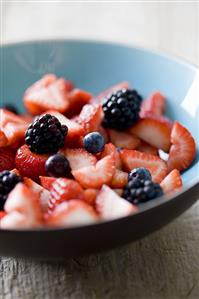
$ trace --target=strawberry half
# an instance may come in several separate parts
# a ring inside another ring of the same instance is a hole
[[[54,227],[60,226],[67,227],[83,225],[87,225],[95,222],[99,219],[96,213],[92,207],[84,202],[79,200],[71,200],[68,202],[64,202],[57,206],[53,212],[48,216],[46,220],[46,224],[49,226],[56,226]]]
[[[128,180],[128,173],[125,172],[118,169],[116,169],[115,173],[112,180],[110,184],[112,188],[122,188],[127,184]]]
[[[40,181],[40,182],[43,188],[47,189],[45,190],[50,190],[52,186],[53,183],[55,182],[56,178],[54,177],[41,176],[39,177]]]
[[[101,159],[112,154],[114,154],[115,164],[116,168],[118,169],[122,169],[122,163],[120,157],[120,155],[116,148],[112,143],[107,143],[109,144],[105,144],[104,150],[101,153],[99,157],[101,158],[99,159]]]
[[[37,227],[41,225],[43,221],[43,216],[42,211],[40,206],[38,194],[30,189],[23,183],[18,183],[15,187],[10,193],[5,203],[4,208],[7,214],[1,221],[1,228],[11,228],[15,229],[22,228],[30,228]]]
[[[49,205],[49,209],[51,210],[55,208],[56,206],[62,202],[67,201],[71,199],[77,199],[84,200],[84,192],[82,188],[79,184],[79,183],[73,180],[64,178],[59,178],[55,180],[55,181],[52,185],[51,189],[50,190]]]
[[[168,163],[168,167],[169,171],[174,170],[172,169],[177,169],[180,171],[184,170],[190,166],[194,159],[196,154],[196,145],[194,139],[189,131],[178,122],[175,122],[171,133],[171,142],[172,144],[169,153]]]
[[[83,107],[81,112],[80,113],[78,118],[78,122],[84,129],[86,133],[92,132],[94,131],[98,131],[99,127],[100,126],[102,121],[103,115],[102,107],[99,105],[94,105],[88,104]]]
[[[141,142],[140,141],[137,137],[125,132],[119,132],[114,130],[110,130],[109,128],[108,132],[110,137],[110,140],[116,147],[120,148],[131,149],[135,149],[139,146]]]
[[[81,148],[82,149],[67,149],[63,151],[64,154],[68,160],[72,171],[85,167],[87,167],[95,165],[97,162],[97,160],[95,156],[85,150]]]
[[[0,109],[0,145],[3,146],[13,145],[16,141],[17,142],[21,141],[24,137],[24,135],[29,123],[19,116],[11,112],[4,109]]]
[[[15,166],[15,153],[12,149],[8,147],[3,147],[5,148],[0,148],[0,172],[6,170],[10,170],[14,168]]]
[[[119,83],[109,88],[102,92],[98,95],[94,97],[91,101],[92,103],[97,104],[102,104],[102,103],[104,99],[105,98],[114,92],[116,92],[122,89],[127,89],[129,86],[128,82],[122,82],[120,83]]]
[[[97,162],[96,165],[82,168],[77,170],[72,171],[72,173],[76,180],[85,188],[90,188],[99,189],[104,184],[109,184],[111,181],[114,175],[115,171],[115,159],[113,154],[111,155],[106,157]]]
[[[124,217],[137,212],[138,211],[137,207],[136,207],[124,199],[122,198],[110,188],[108,186],[104,185],[100,191],[96,199],[96,208],[102,220],[109,220],[117,218]]]
[[[40,80],[35,83],[27,89],[24,95],[24,104],[28,111],[33,115],[37,115],[51,109],[56,110],[62,113],[66,111],[69,106],[68,93],[71,89],[71,85],[63,78],[56,78],[56,76],[52,74],[46,75]]]
[[[67,118],[67,117],[60,113],[56,111],[48,110],[46,113],[50,114],[58,119],[62,125],[66,125],[68,128],[68,133],[66,139],[66,145],[72,147],[79,147],[82,145],[82,141],[81,140],[84,135],[85,132],[84,129],[81,125],[74,121]]]
[[[88,104],[89,103],[92,96],[91,94],[83,90],[75,88],[68,94],[69,106],[67,109],[66,113],[67,117],[71,117],[79,114],[84,105]]]
[[[39,176],[45,176],[46,172],[45,171],[45,163],[47,159],[48,159],[50,155],[46,154],[38,154],[31,152],[28,146],[27,145],[23,145],[23,146],[19,148],[16,154],[15,161],[16,167],[19,171],[22,176],[25,176],[33,179],[34,180],[38,180]]]
[[[131,170],[135,168],[144,167],[149,170],[152,176],[153,181],[157,183],[160,183],[164,178],[167,174],[168,169],[166,163],[158,157],[155,156],[150,154],[141,152],[134,150],[123,150],[120,152],[120,156],[124,167],[126,171],[130,172]]]
[[[174,169],[166,176],[160,184],[160,185],[163,189],[164,193],[166,193],[179,190],[182,186],[182,179],[178,170],[176,169]]]
[[[143,141],[142,141],[140,145],[138,146],[136,150],[143,152],[153,154],[151,155],[156,155],[157,157],[158,153],[158,149],[147,143]]]
[[[170,147],[171,126],[165,121],[160,120],[162,119],[143,118],[138,121],[129,131],[133,134],[135,134],[137,137],[158,149],[162,149],[163,151],[168,152]]]
[[[165,110],[166,100],[165,96],[163,95],[158,91],[153,93],[146,99],[146,100],[142,102],[140,114],[141,117],[145,117],[147,113],[148,114],[157,115],[161,115],[163,114]]]

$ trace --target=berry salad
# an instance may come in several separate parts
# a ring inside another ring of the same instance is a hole
[[[71,81],[48,74],[32,85],[25,91],[23,99],[27,114],[21,114],[11,105],[6,105],[0,109],[0,229],[25,229],[45,227],[67,227],[84,225],[126,216],[139,212],[144,203],[158,198],[168,193],[179,190],[182,186],[181,172],[187,169],[193,161],[196,153],[196,144],[190,132],[181,124],[177,121],[171,120],[164,115],[166,99],[160,92],[153,92],[147,99],[143,99],[139,92],[129,86],[127,82],[122,82],[95,96],[86,91],[76,88]]]

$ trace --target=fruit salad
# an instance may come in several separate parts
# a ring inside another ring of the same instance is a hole
[[[67,227],[91,224],[106,220],[110,220],[138,213],[144,203],[158,198],[166,194],[179,190],[182,186],[181,172],[187,169],[193,161],[196,153],[196,144],[190,132],[178,121],[171,120],[164,115],[166,103],[166,98],[160,91],[154,92],[144,100],[137,90],[131,88],[127,82],[122,82],[95,96],[86,91],[76,88],[72,82],[63,78],[58,78],[53,74],[47,74],[24,92],[23,100],[27,113],[20,115],[16,108],[9,104],[0,108],[0,229],[28,229],[46,227]]]

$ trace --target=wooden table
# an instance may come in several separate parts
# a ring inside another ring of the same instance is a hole
[[[68,260],[64,262],[41,262],[18,260],[10,258],[0,258],[0,299],[41,299],[88,298],[98,299],[111,298],[115,299],[126,298],[158,299],[165,298],[169,299],[182,298],[199,298],[199,203],[196,203],[193,207],[172,223],[159,231],[135,243],[104,253]],[[198,38],[197,34],[198,4],[194,3],[148,3],[144,2],[123,4],[119,3],[69,3],[38,3],[38,1],[7,1],[3,5],[3,43],[19,40],[48,37],[77,37],[116,40],[162,50],[185,58],[193,63],[198,63]]]

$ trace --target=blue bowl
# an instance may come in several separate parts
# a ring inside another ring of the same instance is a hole
[[[191,65],[176,59],[157,53],[146,50],[115,44],[99,42],[64,40],[53,40],[51,41],[36,41],[7,45],[2,47],[1,63],[2,67],[1,78],[1,94],[3,101],[12,102],[23,110],[22,98],[24,90],[46,73],[54,73],[74,81],[77,86],[96,94],[110,86],[122,81],[127,81],[145,97],[155,90],[161,90],[167,97],[167,114],[172,120],[177,120],[190,130],[194,137],[198,146],[199,142],[198,126],[199,122],[199,98],[184,100],[196,77],[198,69]],[[143,236],[167,223],[181,213],[197,200],[199,189],[199,154],[192,165],[183,175],[184,186],[182,191],[165,199],[155,200],[143,206],[141,212],[136,215],[94,225],[67,229],[46,229],[34,231],[0,231],[0,253],[6,255],[41,257],[65,257],[88,253],[123,244]],[[132,226],[129,232],[128,226]],[[47,250],[45,245],[49,244]],[[95,235],[95,242],[92,241]]]

